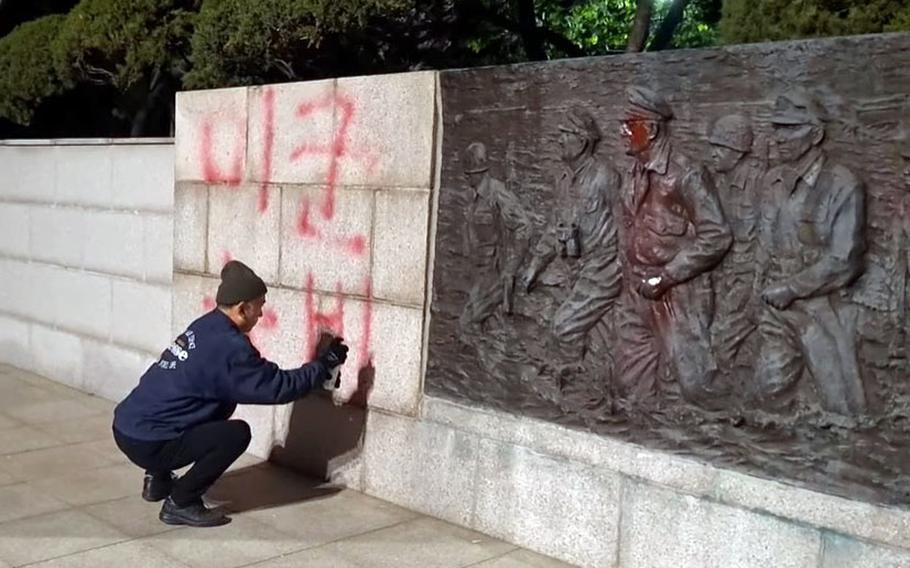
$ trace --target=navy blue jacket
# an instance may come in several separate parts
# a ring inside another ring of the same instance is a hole
[[[321,363],[313,362],[292,370],[282,370],[274,363],[263,358],[247,338],[224,313],[216,309],[192,323],[142,376],[138,385],[115,409],[114,428],[127,437],[142,441],[157,441],[174,439],[190,428],[210,421],[227,419],[233,412],[237,404],[280,404],[292,402],[316,388],[329,378],[329,373]]]

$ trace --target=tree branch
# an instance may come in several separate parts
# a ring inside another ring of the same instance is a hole
[[[656,51],[668,48],[671,44],[676,31],[683,20],[685,12],[690,0],[674,0],[665,17],[661,22],[649,47],[649,51]]]
[[[640,52],[644,50],[649,35],[653,11],[653,0],[638,0],[638,4],[632,29],[630,33],[627,47],[627,51],[632,52]]]
[[[469,0],[462,4],[466,11],[477,15],[495,25],[523,37],[523,30],[518,23],[489,8],[481,2],[474,0]],[[588,55],[583,49],[561,34],[546,27],[537,27],[535,21],[535,28],[541,43],[541,48],[545,42],[561,50],[571,57],[580,57]],[[540,59],[546,59],[545,51]],[[528,53],[529,58],[533,56]]]
[[[547,57],[543,41],[536,22],[536,13],[534,4],[534,0],[517,0],[518,24],[518,28],[526,54],[530,60],[545,60]]]
[[[272,62],[275,67],[289,80],[294,80],[298,78],[298,77],[290,63],[279,58],[274,58]]]

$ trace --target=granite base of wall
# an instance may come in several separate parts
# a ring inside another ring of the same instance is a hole
[[[367,493],[411,509],[456,523],[580,566],[604,568],[762,567],[789,568],[910,567],[910,512],[839,498],[716,468],[693,461],[541,422],[455,404],[439,399],[425,398],[417,419],[371,409],[365,421],[365,441],[352,482]]]

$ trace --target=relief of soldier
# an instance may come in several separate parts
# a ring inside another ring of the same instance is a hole
[[[478,331],[489,318],[497,314],[506,315],[511,314],[516,275],[528,250],[531,224],[529,217],[514,194],[507,189],[504,183],[490,175],[485,144],[476,142],[469,145],[464,153],[464,172],[468,183],[466,211],[467,227],[464,233],[463,254],[474,262],[475,270],[473,284],[460,318],[460,325],[464,331]]]
[[[779,162],[770,172],[756,150],[751,120],[738,114],[721,117],[709,125],[707,140],[712,150],[711,171],[675,148],[669,127],[675,114],[664,98],[648,88],[631,88],[622,133],[634,162],[629,182],[620,195],[621,177],[595,155],[602,133],[591,113],[578,107],[570,110],[560,128],[562,169],[556,179],[554,214],[539,241],[530,248],[531,217],[504,184],[490,175],[485,145],[475,142],[465,150],[464,171],[470,188],[464,251],[476,262],[476,276],[460,320],[463,329],[477,329],[494,314],[509,315],[516,287],[531,294],[541,273],[558,258],[567,273],[568,296],[559,304],[550,323],[556,358],[578,362],[573,371],[583,371],[582,361],[595,338],[604,349],[597,355],[616,359],[611,379],[619,394],[636,401],[654,400],[662,389],[661,380],[676,381],[682,398],[709,409],[727,405],[729,388],[720,378],[720,369],[755,367],[748,394],[764,406],[780,410],[805,371],[814,378],[824,410],[853,416],[866,411],[866,395],[857,360],[856,311],[846,298],[846,289],[863,272],[865,196],[860,181],[850,171],[828,159],[824,151],[825,127],[821,107],[809,96],[791,92],[776,99],[772,123]],[[608,315],[617,303],[614,334]],[[723,282],[723,293],[716,298],[714,280]],[[749,341],[758,342],[744,355],[740,352]],[[910,150],[902,154],[910,164]]]
[[[719,366],[728,371],[740,366],[751,366],[752,352],[741,357],[741,352],[757,328],[757,290],[756,250],[758,243],[759,197],[762,193],[761,182],[767,168],[753,148],[755,141],[751,120],[739,113],[721,117],[709,125],[707,138],[713,154],[711,168],[722,207],[733,233],[733,245],[716,272],[716,287],[722,284],[723,294],[717,294],[717,308],[712,331],[714,345]]]
[[[761,245],[767,259],[763,271],[762,309],[758,331],[761,344],[754,385],[756,401],[778,409],[783,408],[788,395],[807,369],[814,381],[823,409],[843,415],[857,415],[866,411],[867,399],[858,363],[855,306],[851,306],[846,288],[863,273],[865,210],[864,189],[858,177],[845,167],[831,160],[823,149],[826,133],[826,113],[817,100],[805,93],[795,91],[777,97],[771,121],[774,129],[774,141],[781,164],[769,171],[763,182],[764,202],[761,218]]]
[[[709,407],[720,404],[726,390],[718,384],[718,366],[711,348],[710,329],[714,312],[714,292],[710,273],[730,248],[733,238],[712,183],[703,166],[677,150],[673,144],[669,127],[673,116],[672,108],[660,95],[646,88],[636,87],[629,90],[629,104],[622,132],[635,163],[631,176],[631,185],[622,197],[623,223],[620,248],[624,275],[624,289],[618,317],[618,371],[614,374],[621,393],[634,400],[648,400],[658,393],[658,378],[669,375],[678,381],[680,392],[685,399]]]
[[[530,293],[541,273],[556,259],[560,258],[568,275],[569,295],[557,308],[552,321],[552,334],[562,355],[578,364],[583,360],[592,335],[597,333],[602,345],[606,345],[606,316],[615,303],[620,291],[621,272],[618,263],[617,227],[613,215],[613,202],[620,185],[620,176],[595,155],[602,133],[593,116],[586,110],[574,108],[567,113],[565,122],[559,127],[562,165],[556,180],[554,212],[549,225],[533,249],[533,253],[521,278],[521,286]]]

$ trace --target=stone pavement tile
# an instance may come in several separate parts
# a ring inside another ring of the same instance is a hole
[[[235,516],[230,524],[216,528],[183,528],[140,540],[173,558],[177,559],[193,568],[234,568],[283,555],[303,548],[298,539],[259,522],[253,519]],[[309,522],[318,522],[318,519],[310,519]]]
[[[22,518],[40,515],[68,508],[66,503],[47,494],[38,489],[23,483],[0,487],[0,523]]]
[[[518,550],[494,559],[471,565],[471,568],[572,568],[573,565],[568,564],[549,557],[537,554],[527,550]]]
[[[15,428],[23,426],[19,421],[15,420],[3,413],[0,413],[0,431]]]
[[[99,414],[92,416],[70,420],[63,420],[38,424],[35,427],[49,434],[64,443],[71,444],[101,440],[112,439],[112,416],[104,414]]]
[[[311,568],[363,568],[374,564],[362,564],[353,559],[346,558],[334,548],[323,546],[276,558],[256,565],[256,568],[298,568],[302,567]]]
[[[0,455],[6,455],[63,445],[60,441],[40,430],[30,426],[23,426],[11,429],[0,430]]]
[[[55,497],[74,506],[80,506],[98,503],[132,495],[140,496],[142,486],[143,472],[135,466],[124,464],[80,471],[57,477],[37,481],[29,483],[34,487],[45,494]]]
[[[22,388],[36,389],[42,392],[45,398],[64,399],[68,398],[79,399],[90,396],[79,390],[64,384],[56,382],[39,375],[25,371],[19,370],[5,377],[0,376],[0,383],[5,378],[9,378],[11,383],[18,385]]]
[[[70,555],[36,564],[29,565],[29,568],[121,568],[128,566],[139,568],[185,568],[186,566],[145,544],[131,541],[95,549]]]
[[[93,407],[80,401],[67,398],[62,398],[22,404],[3,410],[6,414],[19,421],[31,425],[63,420],[74,420],[100,414],[104,412],[102,408]]]
[[[42,449],[6,456],[0,456],[0,468],[19,480],[26,481],[33,481],[72,473],[79,470],[93,469],[113,464],[114,462],[98,453],[90,451],[80,445],[72,445]]]
[[[0,486],[10,485],[11,484],[18,483],[19,481],[13,477],[13,476],[1,469],[0,470]]]
[[[316,498],[298,503],[250,512],[245,514],[259,521],[295,536],[302,544],[301,548],[315,546],[365,533],[374,530],[392,526],[419,517],[416,513],[353,491],[346,490],[333,495]]]
[[[127,497],[83,507],[82,510],[91,515],[104,521],[130,537],[142,538],[166,532],[180,529],[163,523],[157,518],[161,508],[161,503],[150,503],[143,501],[139,495],[141,487],[135,486],[135,495]]]
[[[83,512],[76,510],[68,510],[12,522],[0,524],[0,558],[14,566],[37,562],[108,545],[127,540],[126,536],[107,524]]]
[[[513,545],[434,519],[422,518],[416,520],[329,544],[323,547],[327,553],[334,554],[355,566],[368,566],[372,568],[449,568],[469,566],[485,560],[495,558],[515,549]],[[300,566],[309,565],[301,561]]]
[[[80,444],[72,447],[80,448],[97,455],[109,462],[122,464],[131,463],[126,456],[116,445],[112,436],[105,439]]]
[[[0,376],[0,411],[6,415],[15,418],[9,413],[23,406],[41,403],[44,402],[66,400],[59,395],[53,393],[21,382],[10,380],[5,380]]]

